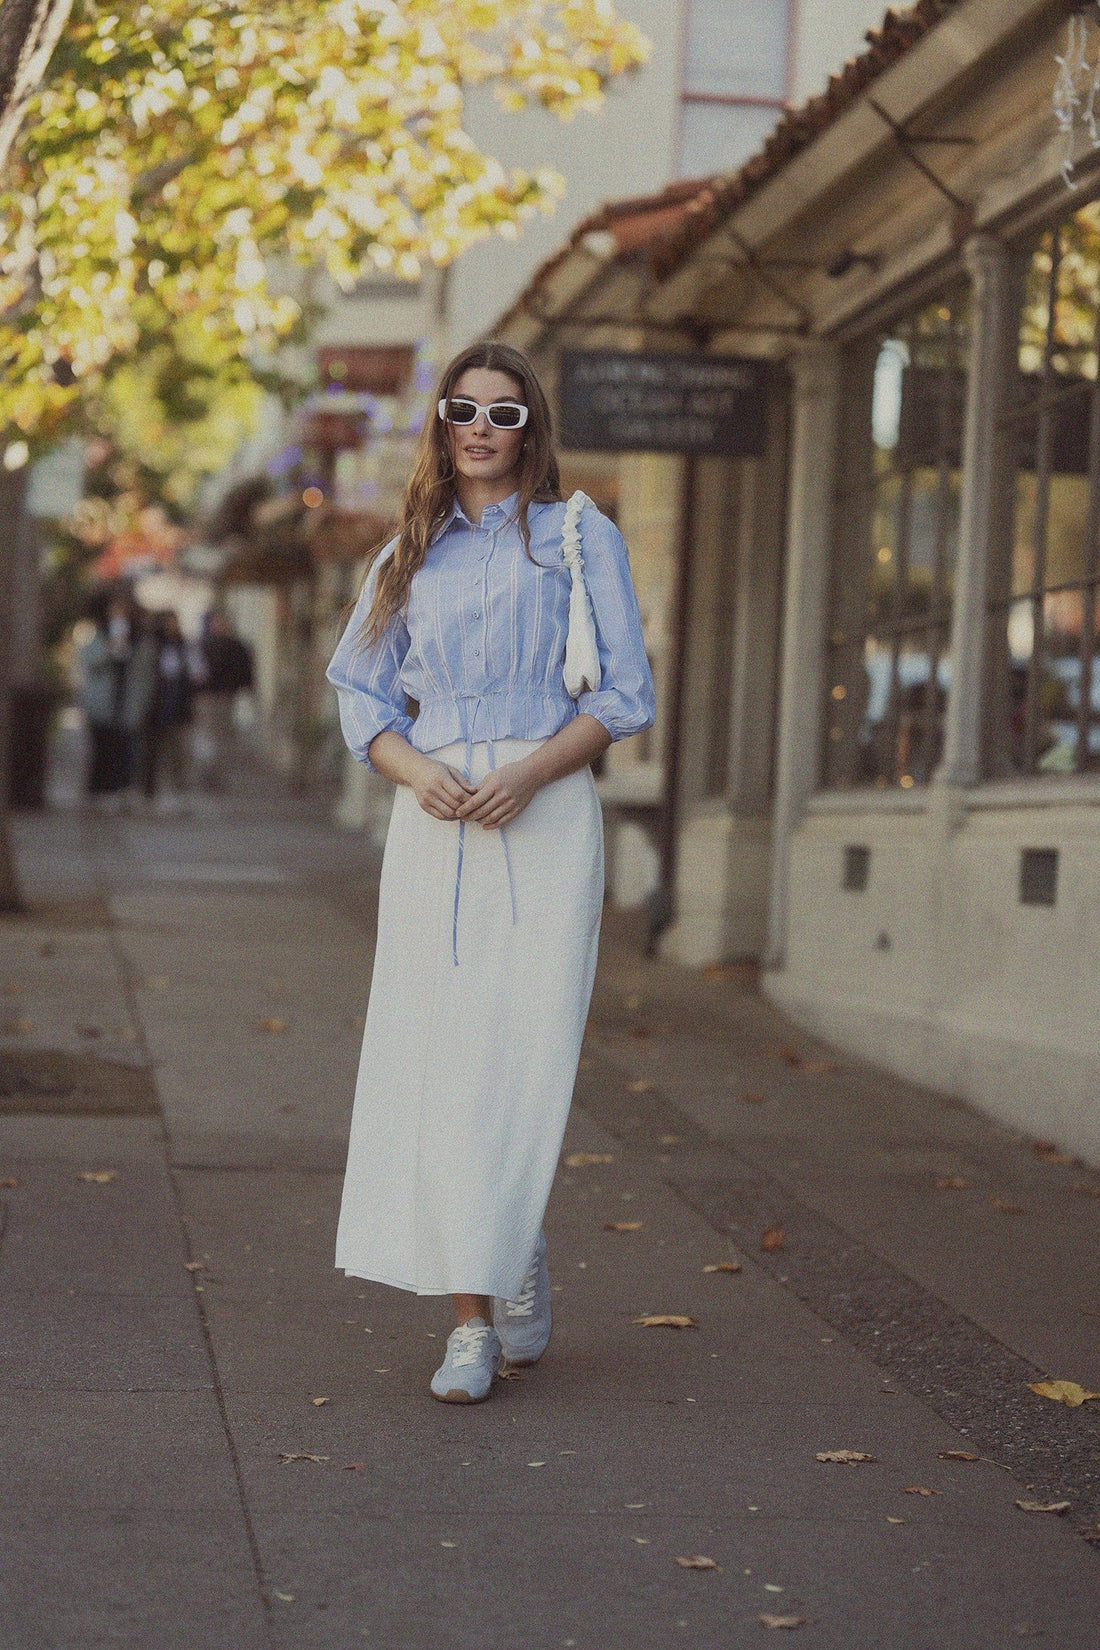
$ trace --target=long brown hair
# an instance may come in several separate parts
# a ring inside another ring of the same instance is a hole
[[[392,618],[406,603],[413,577],[422,565],[435,532],[445,520],[455,498],[455,470],[449,429],[437,415],[438,400],[450,399],[462,374],[473,367],[505,373],[520,385],[529,413],[517,469],[519,499],[516,516],[526,552],[530,556],[529,504],[561,499],[559,471],[553,447],[551,411],[529,359],[519,350],[500,342],[486,341],[470,346],[458,354],[444,370],[430,404],[429,413],[418,441],[413,471],[405,495],[397,547],[381,568],[372,604],[360,635],[364,644],[380,638]]]

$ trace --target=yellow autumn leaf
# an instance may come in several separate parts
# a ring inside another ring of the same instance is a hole
[[[776,1614],[768,1612],[763,1612],[758,1617],[759,1622],[766,1628],[777,1629],[796,1629],[806,1624],[808,1618],[795,1614]]]
[[[676,1556],[675,1563],[679,1566],[686,1569],[703,1570],[717,1570],[719,1567],[713,1559],[704,1555],[692,1555],[688,1556]]]
[[[651,1314],[638,1317],[632,1322],[636,1325],[646,1327],[668,1327],[678,1329],[685,1329],[698,1327],[697,1322],[693,1317],[687,1315],[665,1314]]]
[[[1076,1382],[1065,1380],[1048,1380],[1029,1384],[1029,1389],[1038,1395],[1064,1404],[1070,1408],[1077,1408],[1087,1401],[1100,1399],[1100,1393],[1087,1390]]]
[[[571,1168],[577,1168],[609,1163],[614,1161],[611,1154],[590,1153],[581,1151],[572,1153],[566,1156],[564,1160],[565,1166]]]
[[[76,1179],[82,1182],[92,1184],[109,1184],[118,1178],[118,1171],[113,1169],[97,1170],[79,1171],[76,1175]]]
[[[733,1274],[740,1273],[743,1269],[741,1263],[730,1261],[722,1261],[717,1263],[710,1263],[703,1266],[702,1271],[706,1274],[728,1273]]]
[[[824,1463],[853,1464],[876,1462],[877,1458],[870,1453],[848,1449],[839,1449],[815,1453],[815,1460]]]
[[[605,1221],[602,1225],[602,1230],[606,1231],[624,1233],[635,1232],[643,1229],[643,1221]]]

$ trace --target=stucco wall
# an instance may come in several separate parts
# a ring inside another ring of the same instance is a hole
[[[977,1103],[1000,1120],[1100,1161],[1100,806],[1048,790],[1025,805],[997,801],[992,787],[965,806],[933,795],[924,811],[812,809],[791,838],[787,967],[766,977],[773,999],[818,1033],[902,1075]],[[1020,903],[1020,854],[1024,848],[1056,848],[1059,853],[1058,900],[1053,907]],[[868,887],[862,893],[841,888],[845,845],[866,845],[871,853]]]

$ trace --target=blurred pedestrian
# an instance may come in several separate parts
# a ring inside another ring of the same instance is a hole
[[[194,755],[200,781],[205,789],[216,792],[224,789],[226,767],[235,739],[235,710],[238,693],[251,692],[254,685],[253,651],[234,631],[226,613],[215,607],[207,617],[204,636],[200,645],[201,671],[196,693]]]
[[[377,945],[340,1215],[336,1261],[348,1273],[425,1294],[452,1294],[457,1322],[430,1390],[441,1401],[469,1403],[486,1399],[502,1360],[533,1365],[550,1339],[551,1297],[542,1220],[561,1146],[594,976],[604,883],[601,815],[590,765],[613,741],[653,725],[653,687],[625,545],[616,527],[579,493],[563,505],[548,406],[527,357],[506,346],[485,343],[466,350],[446,368],[420,441],[398,536],[375,558],[328,672],[339,694],[342,729],[352,753],[397,783],[382,872]]]
[[[88,613],[94,629],[78,651],[80,698],[89,734],[90,758],[86,782],[89,795],[97,802],[119,807],[124,806],[135,784],[140,759],[142,731],[153,696],[155,653],[142,611],[126,592],[102,592],[92,599]]]
[[[166,811],[181,806],[188,790],[190,769],[188,739],[193,710],[194,688],[187,644],[176,611],[166,610],[155,615],[152,626],[155,655],[154,686],[146,722],[142,769],[143,791],[148,802],[159,802]],[[166,778],[171,789],[162,788]]]

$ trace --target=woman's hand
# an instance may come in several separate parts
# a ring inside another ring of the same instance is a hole
[[[450,822],[459,817],[459,805],[472,800],[476,789],[458,770],[432,758],[424,757],[417,763],[409,777],[408,781],[422,809],[437,819]]]
[[[522,758],[489,773],[472,795],[465,799],[456,811],[457,819],[477,822],[487,829],[495,829],[510,822],[525,808],[541,787],[542,781]]]

